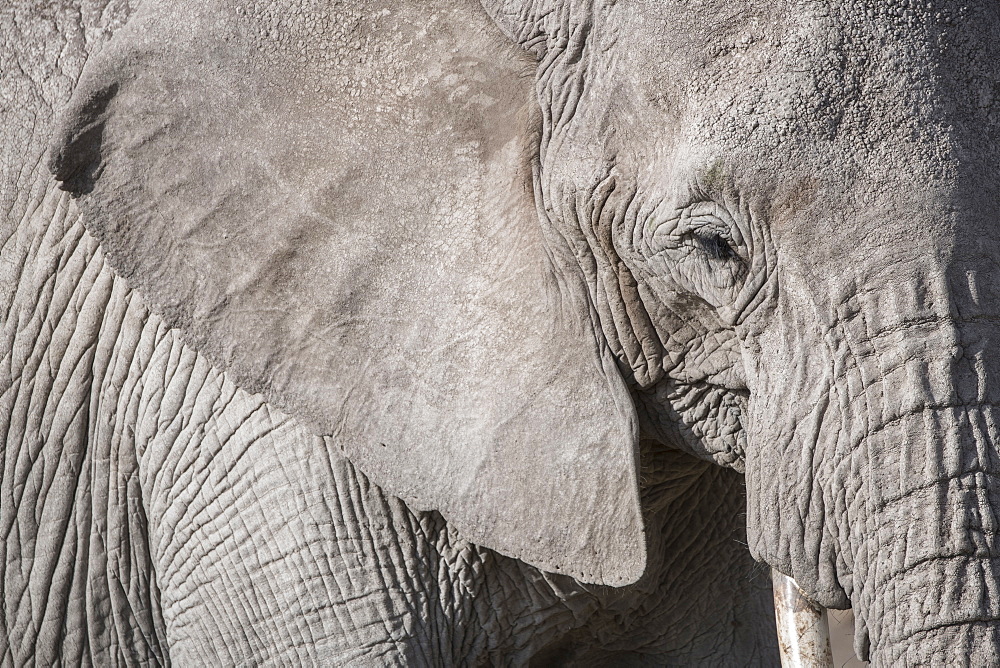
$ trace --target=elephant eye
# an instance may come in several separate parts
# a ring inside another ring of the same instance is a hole
[[[721,260],[727,260],[735,258],[736,254],[729,242],[720,235],[716,233],[702,234],[695,235],[696,240],[701,248],[713,258]]]
[[[742,259],[733,247],[731,243],[719,233],[708,230],[700,230],[693,233],[695,243],[710,257],[717,260],[740,260]]]

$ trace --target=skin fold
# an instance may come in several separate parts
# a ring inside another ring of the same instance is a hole
[[[97,244],[85,235],[67,195],[54,190],[40,203],[35,219],[33,271],[22,279],[12,313],[23,314],[9,331],[19,354],[8,358],[12,388],[38,387],[4,399],[7,459],[4,507],[20,511],[6,516],[5,609],[2,637],[5,660],[15,665],[37,662],[207,665],[251,663],[365,665],[559,664],[603,665],[771,664],[775,660],[768,574],[751,561],[744,545],[742,479],[730,471],[649,444],[643,470],[651,534],[657,537],[648,574],[626,589],[586,586],[474,545],[456,534],[437,513],[416,513],[372,484],[334,445],[228,380],[163,324],[109,269]],[[9,448],[38,443],[42,453],[28,463]]]
[[[17,4],[0,30],[15,77],[0,81],[7,141],[3,144],[0,384],[4,611],[0,637],[5,662],[402,665],[774,665],[777,659],[767,571],[774,566],[822,606],[855,610],[857,652],[875,665],[991,665],[999,662],[997,384],[1000,265],[998,131],[1000,8],[945,0],[470,2],[254,5],[218,1],[201,5]]]
[[[583,585],[469,543],[435,512],[415,512],[371,483],[331,440],[316,436],[300,422],[236,386],[172,330],[113,272],[97,242],[85,230],[73,198],[59,190],[44,165],[44,147],[90,53],[99,50],[132,13],[127,4],[20,6],[4,37],[22,75],[3,94],[20,102],[4,148],[3,329],[2,401],[4,568],[0,643],[5,663],[218,665],[255,663],[361,665],[578,664],[774,663],[768,578],[744,550],[742,479],[730,472],[650,444],[644,447],[645,502],[653,543],[647,575],[627,590]]]

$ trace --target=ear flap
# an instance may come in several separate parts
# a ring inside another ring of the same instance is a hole
[[[466,538],[551,571],[569,574],[585,582],[618,585],[636,581],[646,565],[639,499],[634,407],[600,330],[580,269],[562,238],[541,225],[534,207],[534,64],[494,26],[477,1],[301,2],[272,12],[270,3],[185,0],[148,4],[88,66],[52,147],[52,168],[66,188],[78,194],[87,227],[98,237],[116,271],[143,293],[155,310],[248,391],[256,391],[333,439],[374,482],[420,509],[438,509]]]

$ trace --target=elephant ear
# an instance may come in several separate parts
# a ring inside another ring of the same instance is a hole
[[[542,223],[535,208],[532,173],[537,141],[534,62],[493,24],[479,2],[444,0],[264,3],[181,0],[146,4],[108,47],[88,65],[53,141],[50,165],[64,188],[76,194],[87,228],[99,239],[115,271],[143,294],[153,308],[242,387],[255,392],[330,438],[376,483],[418,509],[438,509],[467,539],[540,567],[593,583],[621,585],[636,581],[645,568],[645,543],[638,499],[635,409],[601,331],[581,270],[566,242]]]

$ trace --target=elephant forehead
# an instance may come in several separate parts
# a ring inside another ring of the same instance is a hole
[[[608,16],[614,40],[628,36],[630,48],[616,52],[620,62],[613,76],[627,81],[641,114],[663,115],[658,106],[669,106],[680,119],[678,125],[685,139],[697,145],[711,144],[719,153],[755,155],[771,170],[778,154],[815,165],[829,165],[830,155],[821,154],[825,143],[844,160],[845,150],[854,152],[855,162],[885,165],[886,158],[926,164],[925,174],[938,176],[952,151],[951,138],[957,114],[968,101],[980,111],[971,124],[996,123],[985,110],[994,108],[997,73],[996,42],[1000,32],[995,7],[945,1],[925,3],[842,1],[810,2],[718,2],[691,6],[686,3],[623,3]],[[652,116],[643,125],[655,130]]]
[[[621,3],[608,16],[615,36],[629,34],[633,38],[610,71],[629,90],[628,101],[609,103],[644,133],[619,132],[618,161],[633,160],[654,193],[673,187],[687,197],[687,183],[719,166],[741,195],[770,226],[776,242],[863,256],[884,247],[908,248],[949,245],[958,217],[967,216],[973,198],[984,204],[995,189],[989,180],[998,167],[995,147],[1000,134],[996,97],[1000,82],[1000,24],[995,5],[941,1],[926,3],[828,1],[804,3],[711,3],[695,8],[684,3]],[[852,239],[850,247],[837,240]]]

